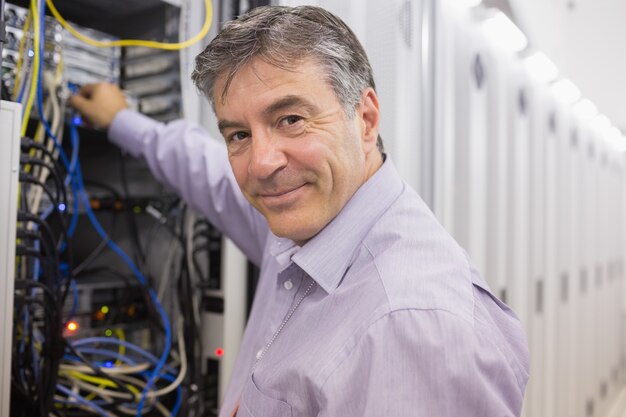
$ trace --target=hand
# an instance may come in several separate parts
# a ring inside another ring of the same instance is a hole
[[[108,128],[119,111],[128,107],[124,96],[120,89],[115,85],[104,83],[89,84],[82,87],[78,93],[69,98],[69,102],[85,119],[95,126],[102,128]]]

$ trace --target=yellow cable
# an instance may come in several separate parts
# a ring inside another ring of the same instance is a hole
[[[80,372],[72,371],[67,372],[61,372],[70,377],[94,384],[98,384],[102,387],[118,388],[118,385],[112,381],[104,378],[88,375]],[[136,399],[140,395],[140,391],[135,387],[127,383],[126,386],[134,395],[135,393]]]
[[[33,17],[34,58],[31,76],[30,90],[26,106],[25,107],[22,123],[21,132],[21,137],[25,136],[32,107],[36,91],[39,69],[39,60],[40,24],[36,0],[31,0],[31,6]]]
[[[123,344],[119,344],[118,353],[119,357],[115,360],[115,366],[118,366],[122,364],[120,357],[125,355],[126,348]],[[125,332],[120,328],[115,329],[115,334],[121,342],[125,342]],[[98,395],[92,392],[86,398],[89,402]],[[105,388],[105,385],[99,384],[98,388],[101,389]]]
[[[64,66],[64,62],[62,54],[57,65],[56,71],[55,74],[55,82],[58,82],[56,83],[61,84],[61,77],[63,73]]]
[[[116,329],[115,330],[115,334],[121,342],[125,342],[125,334],[123,330],[124,329],[118,328]],[[118,353],[120,357],[121,357],[125,355],[126,347],[121,343],[120,342]],[[118,366],[122,364],[122,362],[119,356],[115,362],[115,366]]]
[[[93,46],[103,48],[119,46],[141,46],[149,48],[168,50],[179,50],[184,49],[198,42],[208,33],[212,19],[212,7],[211,0],[204,0],[205,6],[205,20],[199,33],[186,41],[174,43],[168,43],[145,40],[129,40],[101,41],[90,38],[80,33],[65,20],[60,14],[52,2],[52,0],[46,0],[48,7],[53,15],[65,29],[77,38],[86,43]]]
[[[23,27],[18,56],[18,60],[16,64],[16,73],[14,86],[13,97],[16,100],[20,90],[20,79],[21,67],[23,63],[24,59],[24,47],[26,43],[27,34],[30,28],[30,24],[32,16],[32,10],[29,9],[25,23]]]

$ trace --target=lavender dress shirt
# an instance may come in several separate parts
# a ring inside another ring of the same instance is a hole
[[[244,199],[233,177],[223,145],[211,139],[200,127],[181,121],[164,125],[127,110],[118,114],[108,132],[111,140],[135,156],[145,158],[156,177],[178,191],[183,198],[231,238],[261,270],[258,291],[219,417],[228,417],[239,401],[238,417],[370,416],[375,417],[415,416],[426,417],[519,417],[529,373],[528,347],[519,321],[508,307],[496,299],[455,240],[444,230],[418,195],[400,178],[390,159],[360,188],[335,219],[303,247],[272,235],[263,217]]]

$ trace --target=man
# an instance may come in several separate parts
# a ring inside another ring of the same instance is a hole
[[[379,134],[379,106],[370,66],[363,48],[348,27],[334,15],[315,7],[266,7],[256,9],[229,24],[197,58],[192,80],[212,102],[227,149],[207,137],[199,128],[178,120],[165,126],[128,110],[119,91],[108,85],[88,86],[71,103],[95,124],[109,128],[110,139],[133,155],[145,158],[156,177],[173,187],[239,246],[262,270],[251,315],[220,416],[349,416],[499,417],[520,415],[528,371],[528,351],[520,325],[510,310],[492,295],[456,242],[443,229],[415,192],[401,180],[390,159],[383,154]]]

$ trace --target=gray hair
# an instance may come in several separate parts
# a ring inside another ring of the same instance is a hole
[[[305,60],[313,58],[322,68],[324,76],[341,103],[347,116],[351,118],[360,102],[363,91],[368,87],[375,88],[371,66],[364,49],[353,32],[341,19],[324,9],[311,6],[290,7],[282,6],[265,6],[256,8],[235,20],[228,23],[223,29],[196,58],[192,79],[197,88],[214,104],[214,87],[218,77],[225,76],[225,85],[220,97],[223,101],[234,77],[247,63],[258,57],[268,63],[286,70],[292,70]],[[382,141],[379,135],[377,145],[382,153]]]

